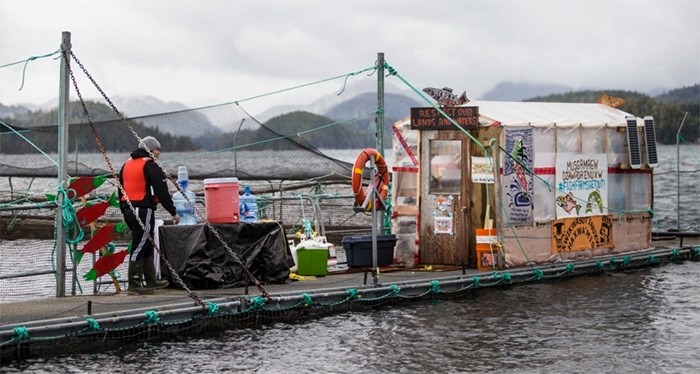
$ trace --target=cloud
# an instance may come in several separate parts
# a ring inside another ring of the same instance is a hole
[[[72,31],[73,50],[109,95],[151,95],[166,101],[178,101],[194,107],[232,101],[356,71],[374,64],[377,52],[384,52],[388,62],[416,87],[451,86],[476,98],[503,80],[566,85],[581,88],[610,88],[646,91],[660,87],[672,88],[700,83],[700,2],[693,0],[597,0],[560,1],[538,0],[415,1],[365,0],[346,2],[311,0],[275,2],[263,1],[127,1],[109,2],[50,0],[18,1],[0,0],[0,65],[57,50],[62,30]],[[24,90],[17,91],[22,79],[22,65],[0,68],[0,104],[40,103],[57,95],[58,60],[33,61],[27,66]],[[339,89],[337,83],[323,88],[309,88],[297,96],[287,95],[277,100],[302,101]]]

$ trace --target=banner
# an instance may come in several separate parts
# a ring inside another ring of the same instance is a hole
[[[601,216],[591,216],[572,218],[557,219],[551,222],[552,234],[552,253],[576,251],[586,250],[600,248],[614,248],[612,230],[612,216],[608,215]]]
[[[589,155],[571,154],[556,154],[556,218],[576,217],[607,214],[607,191],[608,171],[606,154],[593,154]]]
[[[533,134],[532,129],[528,129],[506,130],[505,136],[506,150],[509,154],[505,156],[504,165],[504,173],[502,181],[503,198],[508,215],[509,223],[522,224],[532,223],[533,217],[533,179],[532,175],[534,155],[533,150]]]
[[[494,172],[494,167],[493,158],[471,156],[471,174],[473,183],[493,184],[495,179]]]

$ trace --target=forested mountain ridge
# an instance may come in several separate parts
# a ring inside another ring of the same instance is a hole
[[[638,92],[619,90],[586,90],[535,97],[523,101],[596,103],[603,94],[621,98],[626,101],[619,109],[639,117],[650,115],[655,119],[657,141],[664,144],[675,144],[677,131],[686,112],[688,116],[681,131],[681,142],[696,143],[700,140],[700,84],[684,87],[653,97]],[[302,111],[296,111],[271,118],[264,125],[281,135],[302,134],[305,141],[318,148],[352,148],[375,146],[375,118],[371,115],[349,121],[348,119],[376,111],[376,96],[368,93],[354,97],[335,106],[324,116]],[[231,147],[230,140],[225,134],[205,130],[212,125],[201,121],[207,120],[195,110],[177,130],[190,132],[179,132],[175,136],[171,130],[145,124],[145,117],[130,119],[129,123],[140,137],[151,135],[159,139],[163,149],[185,151],[202,149],[213,150]],[[5,123],[20,131],[35,145],[46,152],[55,152],[57,147],[56,122],[57,114],[56,109],[31,111],[18,107],[3,107],[14,110],[11,118],[0,118]],[[102,142],[109,151],[127,152],[136,148],[136,139],[111,108],[104,104],[88,101],[86,105]],[[71,102],[68,109],[68,121],[71,125],[69,137],[69,149],[91,152],[99,150],[79,102]],[[408,115],[410,106],[420,106],[418,102],[406,96],[388,94],[385,103],[385,147],[391,143],[391,123]],[[4,153],[25,153],[36,152],[32,144],[9,135],[11,131],[3,125],[0,129],[0,150]],[[238,145],[245,141],[248,134],[239,134]]]
[[[700,85],[696,85],[673,90],[653,98],[647,95],[632,91],[616,90],[589,90],[550,95],[523,100],[530,102],[559,102],[582,103],[596,103],[603,94],[624,99],[624,104],[619,109],[639,117],[650,115],[654,117],[657,141],[663,144],[676,144],[676,135],[686,112],[688,113],[681,132],[681,142],[696,143],[700,140]]]

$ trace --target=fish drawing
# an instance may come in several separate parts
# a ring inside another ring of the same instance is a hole
[[[577,204],[572,193],[570,191],[568,194],[561,196],[557,196],[556,201],[557,205],[563,208],[567,213],[571,213],[574,208],[576,209],[576,213],[578,216],[581,206],[582,205]]]
[[[452,89],[448,87],[445,87],[441,89],[429,87],[422,90],[437,101],[440,106],[455,106],[465,104],[470,101],[467,97],[465,92],[458,96],[454,94]]]

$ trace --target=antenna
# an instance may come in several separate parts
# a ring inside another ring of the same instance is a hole
[[[657,167],[658,163],[658,159],[656,143],[655,129],[655,125],[654,121],[653,116],[644,116],[645,130],[645,140],[647,159],[647,164],[652,168]]]
[[[641,159],[641,154],[639,145],[639,141],[637,129],[637,118],[633,116],[626,116],[627,126],[627,136],[630,165],[632,169],[640,169],[642,164]]]

